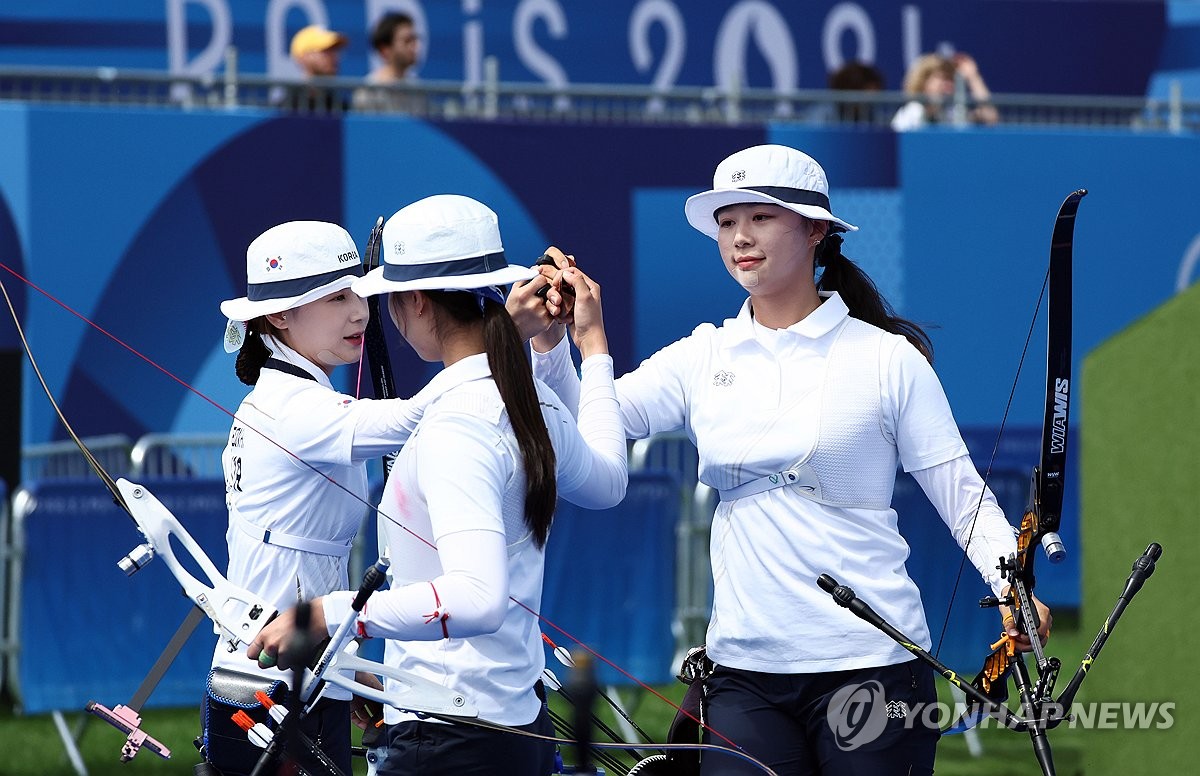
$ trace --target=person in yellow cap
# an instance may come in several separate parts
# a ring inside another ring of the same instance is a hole
[[[340,51],[349,43],[346,36],[319,25],[309,25],[295,34],[290,45],[290,54],[308,77],[321,76],[334,76],[338,75]]]
[[[316,79],[336,77],[339,71],[341,50],[346,47],[348,40],[346,36],[319,25],[309,25],[297,32],[290,42],[290,55],[303,73],[306,84],[290,89],[284,106],[296,111],[312,113],[328,113],[345,112],[349,102],[330,86],[319,86],[310,82]]]

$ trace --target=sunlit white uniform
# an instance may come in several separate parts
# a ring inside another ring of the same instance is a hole
[[[541,703],[533,691],[545,665],[539,622],[545,551],[536,545],[524,518],[525,474],[515,434],[483,353],[456,362],[438,374],[421,393],[431,395],[420,424],[400,454],[386,484],[380,509],[381,531],[388,543],[391,559],[391,588],[374,594],[357,620],[368,637],[387,637],[386,662],[464,694],[484,719],[510,725],[527,725],[537,717]],[[591,510],[612,507],[623,499],[627,484],[626,445],[613,386],[611,357],[599,354],[584,361],[579,422],[544,384],[536,383],[538,398],[556,457],[558,496]],[[326,596],[325,615],[331,632],[348,613],[352,592]],[[388,707],[385,721],[395,723],[413,718]]]
[[[811,673],[890,665],[913,657],[880,631],[842,610],[815,583],[826,572],[852,588],[885,618],[927,648],[930,640],[919,593],[903,566],[910,550],[897,529],[897,513],[889,507],[897,461],[918,480],[961,546],[970,534],[969,557],[989,585],[1001,587],[995,559],[1015,551],[1013,532],[988,491],[972,535],[971,525],[984,485],[969,459],[942,388],[928,361],[906,340],[851,318],[836,292],[806,318],[785,330],[770,330],[753,321],[749,304],[720,327],[703,323],[688,336],[662,349],[615,383],[626,434],[633,439],[683,428],[699,449],[699,480],[722,492],[802,463],[820,472],[826,496],[819,502],[792,485],[720,502],[710,534],[715,601],[707,635],[708,656],[727,667],[770,673]],[[534,371],[570,403],[574,373],[566,343],[534,358]]]
[[[282,611],[321,594],[347,588],[349,548],[369,507],[365,461],[400,448],[416,425],[418,401],[356,399],[334,390],[324,371],[278,340],[268,337],[266,341],[282,368],[263,367],[258,382],[238,408],[222,458],[230,523],[226,534],[229,549],[228,580],[255,593]],[[219,641],[212,664],[260,675],[270,680],[290,680],[290,672],[260,668],[241,651],[232,654]],[[329,697],[346,697],[331,689]],[[288,545],[306,545],[307,551]]]

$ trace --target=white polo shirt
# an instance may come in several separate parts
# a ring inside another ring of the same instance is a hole
[[[265,366],[256,385],[239,406],[222,458],[230,523],[227,533],[229,560],[227,578],[233,583],[256,593],[281,610],[348,585],[348,551],[368,508],[365,460],[393,451],[404,444],[419,418],[419,400],[360,401],[334,390],[325,372],[273,337],[267,342],[287,372]],[[219,640],[212,664],[260,675],[271,680],[290,680],[291,672],[260,668],[241,651],[231,654]],[[313,539],[325,552],[312,552],[289,547],[286,536]]]
[[[386,662],[465,695],[484,719],[510,725],[528,724],[536,718],[541,704],[534,691],[545,664],[539,619],[545,554],[534,542],[524,516],[526,478],[516,438],[484,353],[456,362],[439,373],[428,386],[441,394],[431,400],[417,429],[398,456],[385,487],[380,507],[381,530],[391,554],[390,589],[374,593],[358,621],[369,637],[387,636]],[[579,423],[545,384],[536,383],[538,399],[556,455],[558,496],[588,508],[601,509],[620,503],[627,485],[626,444],[613,385],[611,357],[602,354],[585,361]],[[331,630],[349,612],[350,592],[325,597],[325,615]],[[413,718],[388,707],[385,719],[391,724]],[[449,614],[444,623],[436,615]]]
[[[853,508],[815,502],[796,488],[782,487],[719,504],[710,535],[715,600],[707,636],[708,655],[720,665],[774,673],[811,673],[887,665],[911,660],[911,655],[878,630],[844,610],[815,584],[823,572],[850,586],[882,616],[926,648],[930,642],[919,593],[903,567],[910,550],[897,529],[897,513],[890,508]],[[839,426],[822,427],[821,418],[835,406],[843,418],[847,408],[826,390],[830,351],[850,318],[845,304],[835,292],[808,317],[785,330],[771,330],[754,323],[747,300],[737,318],[697,327],[692,334],[660,350],[616,383],[626,433],[633,439],[683,428],[699,449],[699,480],[719,490],[727,490],[810,459],[814,451],[854,443],[838,438]],[[877,358],[879,364],[861,363],[863,375],[878,375],[878,402],[863,403],[854,431],[872,428],[889,443],[903,468],[914,474],[961,545],[966,542],[983,484],[971,463],[940,384],[926,359],[903,337],[884,333],[874,354],[853,356]],[[974,565],[994,589],[1000,586],[995,558],[1015,551],[1012,529],[988,492],[968,549]],[[572,395],[569,349],[561,343],[553,352],[534,355],[535,373],[566,397]],[[894,479],[894,469],[881,469],[875,461],[861,468]],[[890,492],[890,482],[870,482],[863,490]],[[837,366],[844,378],[856,366],[843,358]],[[855,470],[841,473],[845,477],[862,476]]]

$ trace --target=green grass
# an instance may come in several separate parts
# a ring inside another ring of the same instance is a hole
[[[172,750],[174,758],[167,762],[148,752],[140,753],[132,763],[120,764],[119,755],[123,737],[114,729],[94,719],[84,726],[79,748],[90,774],[94,776],[137,776],[141,774],[189,775],[198,757],[191,742],[199,730],[198,712],[194,709],[147,709],[142,727]],[[0,776],[42,776],[73,773],[52,720],[49,716],[16,717],[0,715]],[[992,728],[979,731],[984,756],[976,758],[969,754],[963,736],[944,736],[939,745],[936,766],[938,776],[1010,776],[1016,773],[1037,773],[1037,768],[1027,734]],[[675,711],[670,705],[649,693],[625,688],[620,693],[622,703],[641,728],[653,737],[664,737]],[[1050,733],[1059,776],[1078,776],[1084,773],[1084,752],[1088,736],[1101,733],[1062,726]],[[1060,616],[1049,652],[1063,658],[1065,675],[1060,681],[1060,690],[1094,634],[1078,630]],[[678,683],[657,689],[676,704],[683,695],[684,686]],[[608,726],[618,729],[615,716],[601,700],[598,713]],[[569,719],[571,711],[552,696],[552,707]],[[1103,657],[1091,682],[1103,683]],[[365,764],[357,757],[355,774],[365,774]],[[83,714],[68,715],[68,725],[77,724]],[[627,764],[633,761],[622,753],[617,757]],[[958,666],[964,672],[974,671],[974,666]],[[568,749],[565,759],[572,760]]]
[[[1200,284],[1194,284],[1093,350],[1086,358],[1078,385],[1082,385],[1081,504],[1083,605],[1088,618],[1107,615],[1135,557],[1154,541],[1165,548],[1156,571],[1122,617],[1105,657],[1110,678],[1090,698],[1108,701],[1176,703],[1174,725],[1162,730],[1133,729],[1103,731],[1089,751],[1094,774],[1195,773],[1200,724],[1193,700],[1200,691],[1200,677],[1195,670],[1196,617],[1194,605],[1195,569],[1200,558],[1200,544],[1196,540],[1196,505],[1200,498],[1200,447],[1196,446],[1200,433],[1200,337]]]

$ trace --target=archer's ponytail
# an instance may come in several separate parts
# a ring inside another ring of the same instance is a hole
[[[526,480],[525,519],[537,547],[543,547],[547,539],[557,501],[556,456],[541,410],[525,347],[515,324],[502,303],[466,292],[424,291],[426,295],[440,305],[459,323],[478,321],[482,312],[485,350],[492,375],[505,406],[521,453]]]
[[[848,307],[850,315],[891,333],[905,336],[932,364],[933,350],[930,339],[920,326],[896,315],[868,275],[841,253],[842,238],[840,234],[830,233],[817,245],[814,261],[817,268],[824,267],[817,285],[818,291],[836,291]]]
[[[256,385],[262,368],[271,353],[262,338],[264,334],[273,333],[273,329],[264,317],[258,317],[248,322],[245,338],[236,358],[235,371],[238,378],[242,383],[252,386]]]

